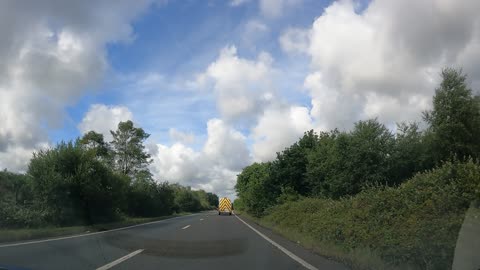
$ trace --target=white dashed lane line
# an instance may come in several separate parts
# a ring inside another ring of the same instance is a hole
[[[111,268],[125,261],[142,252],[143,251],[144,251],[143,249],[139,249],[127,255],[109,263],[96,269],[97,270],[106,270]]]
[[[191,225],[188,225],[184,227],[183,226],[182,230],[185,229],[189,228]]]

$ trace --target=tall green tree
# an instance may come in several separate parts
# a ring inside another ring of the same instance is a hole
[[[145,150],[144,142],[150,135],[141,128],[135,127],[132,121],[128,120],[128,121],[119,123],[116,131],[110,131],[113,137],[111,144],[114,152],[114,160],[117,170],[126,175],[134,176],[137,173],[145,169],[152,161],[149,154]]]
[[[395,143],[390,162],[389,182],[392,184],[399,184],[412,176],[416,173],[432,167],[433,165],[427,151],[427,145],[425,142],[425,132],[420,129],[418,123],[401,123],[397,124],[397,131],[395,135]]]
[[[291,193],[293,191],[301,195],[307,195],[311,191],[305,176],[307,164],[307,155],[315,146],[319,136],[312,130],[311,130],[304,133],[303,137],[280,153],[277,153],[277,159],[272,162],[272,167],[270,176],[273,182],[282,190],[287,190]]]
[[[354,129],[348,133],[335,130],[329,133],[321,133],[317,144],[308,156],[308,160],[306,176],[313,193],[312,195],[317,195],[338,198],[347,195],[352,195],[361,191],[364,187],[374,184],[391,184],[391,180],[389,176],[391,160],[394,148],[394,136],[387,128],[375,119],[364,121],[360,121],[356,123]]]
[[[476,158],[480,158],[480,105],[479,98],[474,96],[471,89],[466,85],[466,75],[459,70],[447,68],[441,71],[442,81],[433,98],[433,106],[432,110],[424,112],[424,119],[429,125],[429,129],[430,149],[432,154],[432,158],[437,162],[454,157],[464,159],[470,156]]]
[[[235,186],[235,189],[241,199],[242,198],[243,205],[246,211],[256,216],[261,216],[267,208],[276,204],[277,197],[280,196],[281,188],[274,183],[270,177],[271,167],[272,167],[271,163],[255,163],[243,169],[241,173],[237,177],[237,182]]]
[[[113,160],[112,159],[112,152],[108,143],[104,141],[104,137],[103,134],[98,133],[94,131],[89,131],[80,138],[79,141],[80,145],[84,146],[88,151],[93,151],[96,157],[101,160],[107,163],[108,165],[112,165]]]
[[[210,206],[215,208],[217,207],[219,202],[219,198],[216,194],[209,192],[207,192],[207,199]]]

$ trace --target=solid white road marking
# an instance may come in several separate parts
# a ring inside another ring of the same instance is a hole
[[[186,229],[190,227],[192,225],[188,225],[184,227],[181,229]]]
[[[279,249],[291,258],[299,263],[306,268],[310,270],[318,270],[317,268],[310,264],[305,261],[277,243],[272,240],[260,232],[244,221],[239,217],[235,215],[240,221],[270,243]]]
[[[56,238],[52,238],[48,239],[31,241],[16,243],[0,245],[0,248],[18,246],[30,244],[34,244],[47,242],[61,240],[69,239],[87,236],[91,236],[99,234],[107,233],[117,231],[138,227],[151,224],[164,222],[166,221],[185,217],[199,215],[197,214],[190,214],[192,215],[188,215],[182,216],[156,221],[140,224],[124,227],[110,230],[91,233],[80,234],[71,236],[60,237]]]
[[[109,269],[134,256],[144,251],[143,249],[139,249],[127,255],[109,263],[96,269],[97,270],[105,270]]]

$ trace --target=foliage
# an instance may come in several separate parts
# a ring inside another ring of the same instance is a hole
[[[480,198],[480,165],[472,161],[464,162],[448,162],[433,170],[418,174],[397,188],[385,187],[368,189],[353,197],[338,200],[309,198],[276,206],[263,219],[266,223],[282,231],[294,231],[311,239],[313,243],[319,246],[332,244],[342,248],[346,255],[356,249],[370,249],[388,263],[394,265],[411,265],[419,269],[450,269],[457,237],[465,213],[471,202]]]
[[[255,163],[243,169],[241,174],[238,175],[235,188],[237,192],[242,199],[243,207],[250,213],[256,216],[261,216],[266,208],[274,205],[277,193],[275,185],[270,178],[271,163]]]
[[[480,102],[478,97],[473,96],[472,91],[466,84],[466,76],[461,71],[448,68],[442,71],[441,75],[443,80],[440,85],[436,90],[433,100],[433,109],[424,113],[424,119],[429,124],[430,138],[430,149],[432,156],[436,162],[454,157],[462,159],[470,157],[480,158]]]
[[[90,131],[83,135],[83,136],[79,141],[79,143],[88,149],[95,152],[95,156],[102,158],[107,158],[111,156],[111,151],[110,147],[108,143],[104,141],[104,137],[103,134],[98,133],[94,131]]]
[[[218,206],[219,198],[216,194],[209,192],[206,193],[207,197],[208,204],[210,208],[214,209]]]
[[[177,185],[175,189],[175,205],[179,212],[193,212],[201,210],[202,208],[200,199],[192,191],[189,187],[184,187]]]
[[[218,196],[201,190],[193,191],[189,188],[167,183],[158,183],[146,166],[149,162],[149,156],[144,150],[143,141],[149,136],[140,128],[134,128],[132,121],[120,123],[117,132],[112,132],[114,139],[111,145],[104,141],[102,134],[91,131],[73,142],[62,142],[54,147],[34,153],[29,165],[27,174],[18,174],[6,171],[0,172],[0,228],[38,228],[48,226],[88,225],[115,221],[132,217],[155,217],[169,215],[177,211],[197,211],[216,207]]]
[[[151,163],[150,156],[145,150],[143,143],[150,135],[145,132],[142,128],[135,127],[132,121],[128,120],[128,121],[119,123],[116,131],[111,131],[113,138],[111,143],[114,154],[114,160],[117,170],[122,173],[130,176],[134,175],[140,171],[145,170],[146,166]]]
[[[128,212],[130,216],[155,217],[155,216],[168,215],[172,214],[174,209],[174,192],[168,183],[157,184],[152,178],[137,178],[131,185],[128,194]]]
[[[313,130],[304,133],[304,136],[292,145],[280,153],[277,153],[277,158],[271,163],[270,177],[275,186],[287,188],[294,191],[299,194],[306,195],[310,192],[310,187],[304,176],[306,172],[307,162],[307,155],[311,149],[315,147],[318,137]]]
[[[114,219],[119,208],[126,196],[124,195],[129,179],[113,172],[101,162],[95,159],[93,152],[83,150],[78,143],[61,143],[52,149],[40,151],[34,154],[27,171],[33,178],[36,200],[41,209],[49,213],[49,220],[55,224],[68,225],[81,223],[90,224]]]

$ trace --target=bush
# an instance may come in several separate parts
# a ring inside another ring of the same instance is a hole
[[[389,264],[396,265],[410,265],[420,269],[450,269],[452,262],[457,236],[465,214],[471,202],[480,198],[480,164],[470,161],[465,163],[446,163],[442,166],[433,170],[418,174],[397,188],[388,187],[368,189],[353,197],[338,200],[310,198],[284,204],[273,208],[268,216],[264,218],[264,222],[282,231],[293,231],[310,239],[317,245],[333,245],[339,247],[347,254],[359,249],[371,250]]]
[[[93,152],[85,150],[75,143],[60,143],[55,148],[35,153],[28,168],[28,172],[33,178],[36,202],[41,210],[48,213],[47,219],[51,224],[60,225],[90,224],[115,220],[118,216],[120,210],[125,203],[127,187],[129,178],[123,175],[115,173],[104,164],[93,156]]]
[[[47,212],[36,209],[31,208],[20,205],[11,204],[7,203],[0,203],[0,228],[33,228],[42,226],[46,225],[46,220]]]

